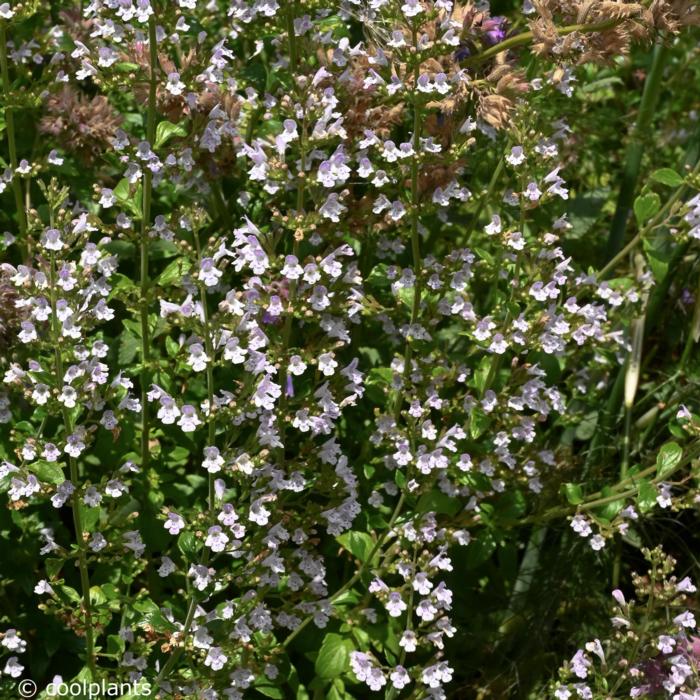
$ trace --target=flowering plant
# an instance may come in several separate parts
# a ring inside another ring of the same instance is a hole
[[[8,603],[2,611],[0,686],[11,696],[19,679],[141,682],[162,698],[417,697],[591,696],[593,686],[567,682],[600,658],[599,688],[614,694],[627,683],[608,673],[601,644],[577,653],[557,686],[550,680],[580,621],[604,629],[576,600],[600,601],[607,584],[626,586],[641,547],[673,539],[659,524],[691,527],[696,521],[700,421],[697,395],[700,291],[695,291],[700,233],[698,95],[680,88],[664,103],[664,78],[686,86],[697,80],[697,5],[687,0],[528,2],[502,8],[445,0],[230,0],[93,0],[0,4],[0,63],[3,85],[3,261],[0,281],[2,546],[8,554],[0,569]],[[656,660],[659,680],[634,657],[637,696],[696,691],[672,657]],[[648,613],[635,640],[663,628],[663,655],[692,656],[692,600],[679,628]],[[620,141],[621,112],[637,115],[628,139]],[[657,553],[649,555],[659,581],[671,566]],[[649,132],[656,114],[666,131]],[[660,144],[644,153],[651,132]],[[622,653],[630,639],[614,638]]]

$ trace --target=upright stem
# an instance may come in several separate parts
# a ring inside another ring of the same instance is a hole
[[[295,6],[295,2],[290,0],[289,5],[289,10],[287,14],[287,28],[290,57],[290,68],[292,76],[294,80],[298,61],[298,56],[294,26],[294,20],[295,16],[294,12]]]
[[[18,164],[13,109],[8,105],[11,101],[11,86],[8,67],[6,21],[0,19],[0,70],[2,74],[3,90],[6,105],[5,112],[5,118],[11,169],[12,173],[12,185],[22,246],[26,246],[27,223],[21,184],[17,171]]]
[[[152,171],[145,165],[142,180],[142,214],[140,244],[140,316],[141,338],[141,356],[142,364],[140,376],[141,390],[141,467],[143,471],[147,467],[150,453],[150,437],[148,397],[150,372],[150,335],[148,319],[149,263],[148,253],[149,245],[149,227],[151,212],[152,186]],[[148,105],[146,131],[146,139],[152,148],[155,142],[156,122],[157,55],[156,22],[153,14],[149,18],[149,54],[150,72]]]
[[[403,489],[385,530],[379,537],[360,567],[354,575],[339,589],[327,600],[331,604],[354,586],[360,580],[362,576],[371,566],[372,562],[391,532],[402,511],[406,497],[406,489]],[[294,640],[313,619],[313,615],[308,615],[292,632],[284,641],[282,646],[287,648]]]
[[[78,564],[81,582],[82,602],[85,614],[86,662],[93,680],[96,678],[96,667],[92,610],[90,598],[90,584],[87,561],[86,543],[83,534],[83,528],[78,491],[79,478],[77,461],[72,455],[69,459],[70,480],[75,490],[71,497],[72,518],[76,535],[76,542],[78,549]],[[64,371],[61,353],[61,346],[56,307],[56,268],[55,257],[52,253],[50,264],[50,275],[51,279],[50,296],[52,315],[51,327],[54,347],[55,374],[58,382],[63,382]],[[70,411],[64,406],[62,410],[62,415],[66,437],[73,433],[73,426]]]
[[[413,628],[413,621],[415,594],[415,590],[412,584],[409,588],[409,599],[406,612],[406,631],[411,631]],[[385,694],[385,700],[394,700],[399,691],[393,684],[387,690]],[[418,544],[415,543],[412,562],[412,575],[415,575],[416,564],[418,557]],[[402,647],[399,657],[398,665],[403,667],[406,659],[406,648]]]
[[[208,424],[208,446],[214,446],[216,437],[216,430],[214,414],[214,379],[213,375],[214,355],[214,349],[208,311],[206,287],[202,281],[198,284],[200,292],[200,300],[203,316],[203,330],[205,350],[207,357],[206,375],[207,391],[209,407]],[[214,475],[210,473],[208,480],[209,512],[213,512],[215,504],[214,481]],[[197,263],[200,268],[202,258],[199,231],[194,229],[194,239],[197,255]]]
[[[209,405],[208,426],[208,446],[215,446],[216,432],[214,402],[214,377],[213,373],[214,357],[214,348],[208,310],[206,288],[203,282],[199,282],[199,286],[203,317],[203,332],[207,361],[206,374],[207,392]],[[167,661],[156,678],[155,685],[157,686],[166,679],[180,658],[185,649],[186,642],[192,628],[197,605],[196,595],[193,590],[190,596],[182,633],[182,645],[176,649]],[[208,478],[208,506],[209,516],[213,514],[215,506],[215,476],[210,472]],[[199,232],[195,226],[193,236],[197,254],[197,266],[200,267],[202,258],[201,245],[199,239]],[[210,553],[209,549],[205,549],[200,562],[202,566],[208,565]]]
[[[532,31],[526,31],[505,40],[461,62],[461,67],[470,67],[481,63],[494,57],[502,52],[530,44],[534,40],[534,35]],[[609,30],[622,23],[623,19],[611,19],[595,23],[587,24],[575,24],[557,28],[556,31],[559,36],[565,36],[575,32],[584,33],[590,33]]]
[[[646,79],[636,123],[631,134],[625,157],[625,164],[615,213],[608,238],[608,256],[615,256],[623,246],[624,236],[636,189],[645,144],[648,140],[649,128],[654,115],[661,89],[661,84],[664,68],[669,55],[668,47],[658,43],[654,48],[651,68]]]
[[[420,140],[422,124],[420,104],[420,94],[417,88],[420,71],[420,61],[416,58],[413,74],[414,79],[413,102],[413,157],[411,168],[411,244],[414,279],[414,292],[409,330],[406,340],[404,355],[403,385],[407,384],[410,374],[410,369],[413,352],[410,333],[418,318],[420,307],[422,287],[421,283],[422,263],[418,226],[419,222],[419,176]],[[404,399],[403,386],[397,395],[394,408],[394,418],[398,422]],[[418,46],[417,30],[413,28],[413,46]]]
[[[306,176],[306,118],[304,115],[299,136],[300,162],[296,183],[296,216],[299,221],[303,221],[304,211]],[[290,346],[293,323],[293,315],[298,286],[298,280],[290,280],[287,307],[287,313],[283,329],[280,357],[284,358]],[[293,76],[296,72],[298,61],[296,39],[294,31],[294,3],[290,3],[289,11],[287,16],[289,49],[290,53],[290,65]],[[281,454],[284,459],[285,449],[284,445],[286,429],[285,415],[287,402],[287,387],[283,385],[279,405]],[[299,249],[303,231],[295,231],[292,252],[296,259],[299,255]]]
[[[490,202],[497,183],[504,169],[505,161],[505,156],[502,156],[499,160],[497,165],[493,172],[489,183],[487,189],[480,199],[464,237],[465,244],[469,241],[470,237],[478,223],[479,218],[484,207]]]

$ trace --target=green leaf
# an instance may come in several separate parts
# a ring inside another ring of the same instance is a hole
[[[179,549],[187,561],[189,562],[194,560],[199,549],[199,545],[194,533],[187,531],[180,533],[177,543]]]
[[[393,376],[393,370],[388,367],[373,367],[369,371],[365,385],[368,397],[373,403],[382,404],[385,402],[385,394],[390,389]]]
[[[60,464],[40,460],[28,465],[28,469],[38,477],[43,482],[53,483],[57,485],[63,483],[66,479]]]
[[[475,370],[470,384],[476,388],[482,397],[486,387],[486,383],[491,370],[492,357],[488,356],[481,357],[478,367]]]
[[[452,516],[456,515],[461,509],[462,505],[459,499],[450,497],[438,490],[433,490],[422,495],[419,499],[415,510],[420,513],[434,512],[440,514],[446,514]]]
[[[339,634],[331,633],[327,633],[324,638],[315,662],[315,670],[318,677],[326,679],[334,678],[343,674],[348,668],[350,652],[352,651],[352,647],[351,643]]]
[[[57,576],[61,569],[64,563],[64,560],[56,558],[47,558],[45,561],[45,565],[47,576],[49,580],[53,580]]]
[[[596,430],[598,419],[598,412],[596,411],[585,414],[581,421],[576,427],[575,432],[575,437],[577,440],[586,441],[591,439],[594,435]]]
[[[281,689],[271,681],[264,679],[263,680],[257,681],[254,686],[255,690],[266,697],[272,698],[275,700],[284,700],[284,695]]]
[[[640,227],[659,211],[661,204],[660,197],[655,193],[651,192],[638,196],[634,203],[634,212],[637,223]]]
[[[127,209],[137,218],[141,217],[142,193],[142,189],[140,184],[134,187],[129,183],[127,179],[122,178],[112,192],[122,207]]]
[[[485,531],[479,537],[471,542],[467,547],[464,559],[464,564],[467,569],[474,569],[489,559],[495,550],[497,546],[496,540],[491,532]]]
[[[157,125],[156,132],[156,138],[154,147],[157,148],[165,144],[172,136],[185,137],[187,134],[186,130],[181,126],[167,121],[162,121]]]
[[[108,653],[112,654],[116,654],[120,655],[124,653],[125,647],[125,641],[121,636],[114,634],[107,636],[107,649]]]
[[[522,516],[525,512],[527,507],[525,497],[520,489],[515,488],[507,491],[500,496],[496,504],[495,516],[499,521],[511,522]]]
[[[401,302],[409,309],[413,308],[412,307],[415,293],[414,287],[401,287],[396,291],[396,295]]]
[[[62,601],[79,605],[82,603],[82,599],[79,593],[72,587],[65,585],[53,585],[54,590]]]
[[[561,491],[571,505],[577,505],[583,502],[584,498],[582,493],[581,484],[566,483],[561,486]]]
[[[470,414],[469,423],[469,433],[473,441],[477,439],[486,431],[490,424],[491,420],[489,416],[478,406],[473,408]]]
[[[123,366],[131,364],[140,348],[140,340],[128,331],[126,329],[120,334],[118,347],[117,356],[119,366]]]
[[[166,352],[169,357],[175,357],[179,353],[180,349],[180,345],[170,336],[166,336],[165,341]]]
[[[657,477],[662,478],[673,472],[681,460],[683,452],[681,447],[676,442],[667,442],[661,447],[656,459],[657,471]]]
[[[192,267],[192,261],[185,257],[179,257],[169,263],[157,279],[157,283],[163,286],[172,285],[177,285],[181,283],[183,277],[189,272]]]
[[[108,297],[110,300],[123,294],[127,295],[137,289],[137,285],[133,279],[125,275],[118,273],[114,273],[110,278],[111,291]]]
[[[94,530],[99,520],[101,512],[101,508],[99,506],[93,507],[89,507],[81,502],[80,507],[82,526],[84,531],[91,532]]]
[[[646,479],[643,479],[638,482],[638,487],[637,504],[641,513],[645,513],[648,512],[654,508],[656,504],[657,490],[653,483]]]
[[[661,184],[672,187],[678,187],[683,184],[684,178],[674,170],[670,168],[661,168],[652,173],[651,179]]]
[[[599,518],[609,521],[613,520],[625,506],[625,499],[621,498],[617,498],[604,505],[598,509]],[[606,498],[613,496],[615,494],[610,487],[607,486],[602,489],[602,496]]]
[[[342,546],[362,562],[365,562],[374,546],[374,542],[370,536],[366,533],[354,531],[350,531],[339,536],[336,539]]]
[[[138,623],[140,627],[151,627],[158,632],[173,632],[178,628],[164,617],[159,607],[151,599],[144,599],[134,603],[134,609],[140,614]]]

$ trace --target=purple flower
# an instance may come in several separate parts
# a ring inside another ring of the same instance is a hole
[[[505,39],[506,35],[506,28],[505,30],[506,19],[502,15],[485,20],[482,24],[483,37],[486,44],[491,46],[499,43]]]

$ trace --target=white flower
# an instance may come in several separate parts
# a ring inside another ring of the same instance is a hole
[[[198,279],[203,282],[208,287],[215,287],[223,273],[215,267],[215,264],[213,258],[207,257],[202,259],[198,275]]]
[[[215,552],[223,552],[230,538],[225,534],[220,526],[216,525],[209,528],[205,544],[206,546],[211,548]]]
[[[161,560],[161,565],[158,570],[159,577],[165,577],[169,575],[175,571],[176,567],[173,561],[168,556],[163,556]]]
[[[204,371],[205,370],[210,359],[207,355],[202,344],[200,343],[193,343],[188,348],[189,356],[188,354],[187,364],[196,372]]]
[[[218,448],[214,446],[208,446],[203,449],[205,459],[203,460],[202,465],[209,473],[215,473],[220,472],[225,460],[221,456]]]
[[[518,145],[511,148],[510,153],[506,157],[506,161],[510,164],[514,166],[519,165],[524,162],[526,156],[525,155],[523,147]]]
[[[204,664],[212,669],[212,671],[217,671],[223,668],[228,658],[222,651],[220,647],[211,647],[208,651]]]
[[[676,591],[681,592],[689,593],[693,593],[697,591],[697,589],[690,578],[686,576],[686,577],[676,584]]]
[[[185,84],[180,81],[180,74],[177,72],[172,72],[168,74],[166,83],[165,88],[169,93],[175,96],[181,95],[185,88]]]
[[[396,666],[390,674],[390,679],[394,687],[400,690],[410,683],[410,677],[404,667],[399,665],[400,666]]]
[[[183,432],[194,432],[199,425],[201,425],[201,421],[197,415],[196,410],[193,405],[186,404],[182,406],[180,419],[179,419],[177,424],[181,428]]]
[[[407,605],[403,600],[400,593],[395,591],[391,591],[385,605],[386,609],[391,617],[399,617],[403,611],[407,609]]]
[[[696,621],[692,612],[686,611],[673,618],[673,623],[680,627],[685,627],[693,630],[696,626]]]
[[[26,648],[26,643],[18,634],[16,629],[10,628],[5,632],[1,644],[11,651],[15,651],[23,654]]]
[[[117,201],[112,189],[108,188],[102,188],[99,203],[103,208],[109,208],[113,206]]]
[[[593,550],[598,551],[605,547],[605,540],[599,533],[590,538],[589,543],[590,546]]]
[[[318,369],[322,372],[324,376],[331,376],[335,373],[335,369],[338,367],[338,363],[335,361],[332,353],[325,353],[320,355],[318,359]]]
[[[168,514],[166,519],[164,523],[164,528],[172,535],[178,535],[185,526],[185,522],[183,518],[178,514],[172,511],[168,513]]]
[[[24,670],[24,668],[19,662],[17,656],[11,656],[8,660],[3,670],[3,673],[13,678],[19,678]]]
[[[49,594],[53,593],[53,590],[49,582],[42,578],[36,585],[34,589],[34,593],[38,595]]]
[[[340,216],[343,212],[347,211],[347,207],[343,206],[339,201],[339,197],[337,193],[331,193],[319,209],[319,213],[325,218],[337,224],[340,220]]]
[[[289,360],[288,368],[288,372],[296,376],[300,376],[306,370],[307,366],[299,355],[293,355]]]
[[[60,251],[63,247],[63,243],[60,232],[59,230],[52,228],[47,230],[42,234],[41,241],[44,248],[53,251]]]
[[[404,15],[409,18],[414,17],[423,12],[424,12],[424,9],[420,1],[421,0],[406,0],[404,4],[400,7]]]

